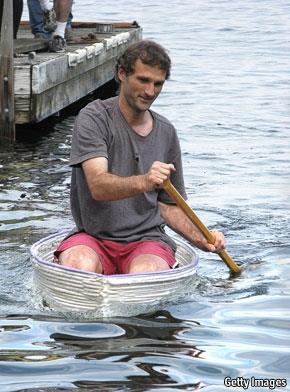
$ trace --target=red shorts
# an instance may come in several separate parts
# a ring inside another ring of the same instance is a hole
[[[61,252],[73,246],[80,245],[85,245],[93,249],[100,258],[104,275],[121,274],[126,272],[129,264],[136,256],[143,254],[152,254],[160,257],[166,261],[171,268],[174,268],[176,261],[173,250],[166,244],[160,241],[148,240],[125,243],[107,240],[101,240],[83,232],[73,234],[73,235],[63,240],[59,245],[55,253],[56,260]]]

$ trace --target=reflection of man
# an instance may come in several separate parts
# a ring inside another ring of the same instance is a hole
[[[52,32],[52,37],[49,43],[49,50],[52,52],[64,52],[66,47],[65,32],[68,17],[70,13],[72,4],[72,0],[54,0],[53,4],[48,0],[39,0],[40,5],[43,12],[43,16],[44,28],[47,31]]]
[[[29,17],[31,30],[35,37],[35,38],[50,39],[53,33],[44,29],[44,14],[41,8],[39,0],[27,0],[28,9],[29,13]],[[67,22],[65,30],[65,35],[64,37],[66,41],[70,40],[72,36],[71,31],[71,22],[73,17],[70,11]],[[56,24],[54,21],[54,26],[56,29]]]
[[[162,187],[165,180],[170,177],[175,187],[185,196],[179,141],[174,127],[168,120],[150,109],[150,107],[161,91],[164,83],[170,74],[171,61],[166,52],[161,46],[151,41],[142,41],[130,46],[120,58],[116,70],[116,76],[120,84],[120,95],[103,101],[97,99],[81,111],[75,123],[70,162],[72,169],[71,194],[71,208],[78,232],[67,238],[61,243],[55,254],[60,264],[71,267],[104,274],[125,273],[135,273],[166,270],[174,267],[176,262],[174,254],[175,243],[165,232],[164,227],[165,223],[201,249],[205,251],[219,251],[224,248],[224,238],[221,232],[213,232],[215,244],[210,246],[178,206],[174,205]]]
[[[23,0],[13,0],[13,27],[14,31],[13,34],[15,40],[17,38],[17,34],[19,27],[23,9]],[[1,35],[2,17],[4,2],[5,0],[0,0],[0,33]]]

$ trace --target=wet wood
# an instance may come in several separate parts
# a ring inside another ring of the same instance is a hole
[[[3,6],[3,11],[0,42],[0,115],[0,143],[9,142],[13,142],[15,139],[15,129],[14,106],[14,79],[13,56],[13,3],[9,0],[5,0]]]

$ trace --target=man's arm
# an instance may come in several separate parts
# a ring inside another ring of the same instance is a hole
[[[179,207],[175,205],[166,204],[159,201],[159,206],[161,215],[165,221],[168,226],[174,231],[179,234],[192,243],[197,247],[202,250],[208,252],[218,252],[225,248],[225,241],[224,237],[222,233],[217,231],[212,231],[215,241],[214,245],[208,243],[207,241],[200,232]]]
[[[163,182],[170,176],[171,171],[175,170],[173,165],[157,161],[154,162],[148,172],[142,175],[138,175],[126,177],[121,177],[108,172],[108,160],[104,157],[99,157],[90,159],[82,163],[82,167],[84,171],[87,183],[93,198],[99,201],[109,201],[118,200],[134,196],[141,193],[152,191],[157,187],[162,186]]]

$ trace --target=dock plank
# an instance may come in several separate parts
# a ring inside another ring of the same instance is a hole
[[[14,60],[15,104],[15,123],[20,124],[40,121],[58,112],[67,106],[85,96],[113,79],[116,60],[130,44],[141,39],[143,30],[136,24],[123,23],[115,24],[111,33],[98,33],[93,30],[98,23],[75,22],[73,28],[74,40],[68,43],[66,53],[48,53],[46,49],[47,42],[42,43],[39,48],[39,41],[32,38],[27,24],[22,24],[19,33],[20,38]],[[28,57],[28,51],[35,51],[36,55],[32,59]]]
[[[14,54],[27,53],[32,51],[47,50],[48,46],[48,42],[45,40],[40,39],[24,38],[19,38],[14,40]]]

